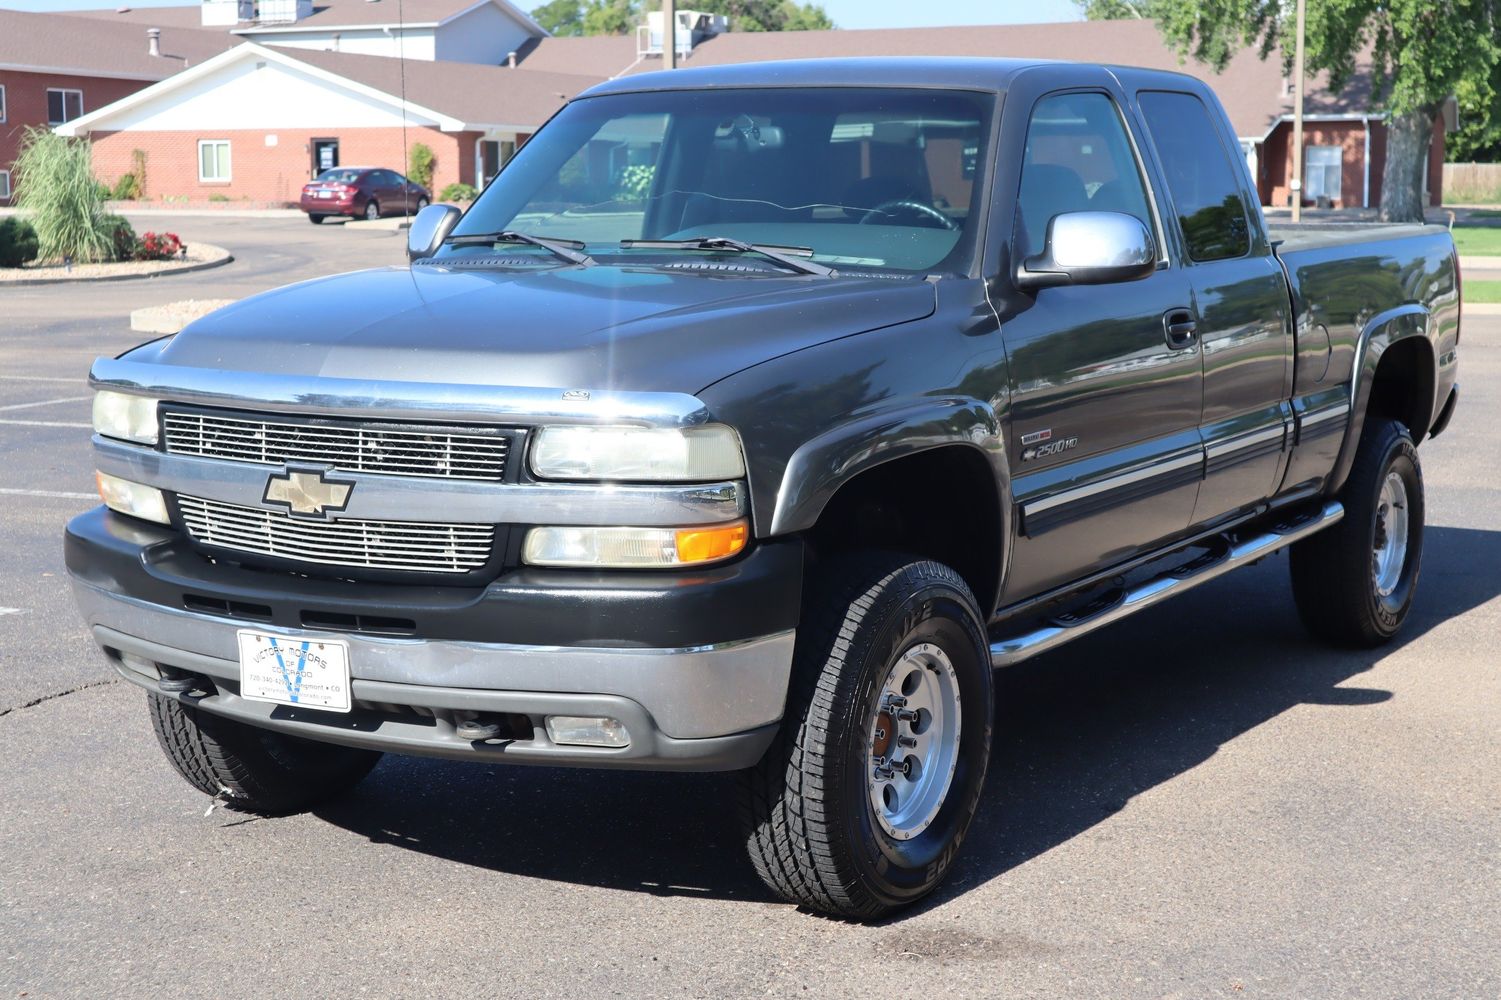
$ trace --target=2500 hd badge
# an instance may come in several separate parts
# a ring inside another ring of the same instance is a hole
[[[1420,444],[1443,431],[1456,407],[1461,284],[1452,239],[1440,226],[1267,227],[1233,129],[1205,84],[1175,73],[1079,64],[977,59],[888,59],[724,66],[615,78],[573,100],[518,151],[467,211],[433,205],[408,230],[409,264],[309,280],[242,301],[93,368],[95,460],[103,505],[69,523],[65,551],[80,610],[115,670],[145,691],[162,750],[188,783],[250,813],[293,813],[350,792],[387,752],[484,763],[734,772],[748,861],[781,898],[821,912],[870,920],[919,900],[939,883],[974,820],[992,757],[992,674],[1286,548],[1295,601],[1314,636],[1366,647],[1392,639],[1411,609],[1425,540]]]

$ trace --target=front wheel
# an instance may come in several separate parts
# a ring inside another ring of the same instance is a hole
[[[1420,569],[1425,515],[1422,475],[1415,446],[1407,428],[1393,419],[1372,417],[1364,430],[1348,480],[1339,496],[1345,507],[1345,517],[1339,524],[1291,546],[1290,561],[1294,597],[1302,620],[1314,635],[1339,645],[1373,647],[1392,639],[1411,611]]]
[[[347,792],[366,776],[382,756],[379,752],[326,744],[253,727],[208,713],[175,699],[148,692],[148,706],[159,745],[178,772],[189,784],[208,795],[223,797],[229,808],[276,816],[306,810]]]
[[[992,720],[991,670],[981,615],[969,588],[953,570],[935,562],[877,555],[834,561],[815,584],[799,631],[792,683],[781,733],[760,764],[741,775],[741,817],[752,866],[771,889],[789,901],[831,915],[868,921],[915,902],[939,884],[957,853],[977,809],[989,757]]]
[[[428,207],[430,203],[428,199],[424,197],[418,199],[415,205],[414,213],[419,213]]]

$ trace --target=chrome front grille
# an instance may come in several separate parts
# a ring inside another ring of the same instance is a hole
[[[294,423],[255,417],[234,417],[209,413],[166,411],[163,422],[165,448],[169,453],[261,464],[303,463],[325,465],[344,471],[420,477],[500,481],[504,476],[511,438],[503,434],[476,432],[475,428],[452,426],[422,426],[343,422]]]
[[[325,565],[429,573],[464,573],[482,568],[489,561],[494,545],[495,528],[491,525],[369,520],[321,521],[295,517],[290,514],[179,494],[177,500],[183,521],[191,536],[200,543],[232,550]]]

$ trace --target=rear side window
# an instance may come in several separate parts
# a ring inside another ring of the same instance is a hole
[[[1143,92],[1137,95],[1145,122],[1162,166],[1191,260],[1210,261],[1244,256],[1250,250],[1250,235],[1247,210],[1235,163],[1231,160],[1206,107],[1195,95],[1175,92]]]
[[[1132,215],[1153,231],[1145,187],[1119,113],[1113,101],[1102,93],[1073,93],[1046,97],[1036,104],[1029,123],[1018,204],[1018,242],[1024,258],[1042,251],[1049,221],[1059,214],[1087,211],[1105,211]]]

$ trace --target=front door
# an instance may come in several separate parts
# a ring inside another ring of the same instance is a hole
[[[315,178],[322,172],[339,166],[339,141],[335,139],[314,139],[311,144],[312,166],[312,174]]]
[[[1186,269],[1193,286],[1204,367],[1202,434],[1207,457],[1205,482],[1200,491],[1193,522],[1206,525],[1260,503],[1276,490],[1286,452],[1294,355],[1286,285],[1280,266],[1258,228],[1251,227],[1251,183],[1203,102],[1194,93],[1144,90],[1136,96],[1183,239]]]
[[[1022,515],[1006,587],[1006,599],[1016,600],[1109,566],[1146,548],[1187,532],[1204,466],[1199,436],[1202,378],[1196,341],[1169,343],[1167,320],[1193,305],[1189,278],[1165,250],[1136,150],[1112,93],[1091,91],[1045,95],[1033,105],[1027,133],[1013,237],[1013,262],[1041,251],[1049,220],[1065,212],[1106,211],[1134,215],[1156,235],[1160,263],[1156,272],[1143,280],[1100,285],[1065,285],[1038,289],[1032,301],[1001,320],[1011,376],[1011,460],[1013,495]]]

